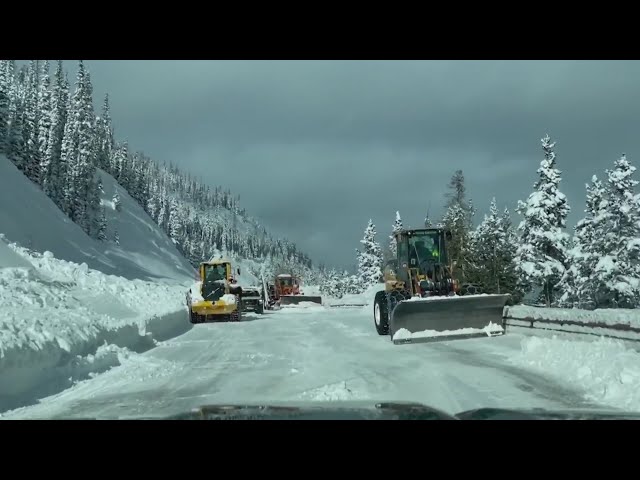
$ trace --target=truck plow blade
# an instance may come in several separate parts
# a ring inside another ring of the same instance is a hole
[[[504,333],[503,309],[510,295],[471,295],[469,296],[449,297],[402,301],[395,308],[389,323],[392,339],[395,344],[431,342],[474,337],[499,335]]]
[[[322,304],[322,300],[320,296],[295,295],[284,295],[280,297],[280,306],[293,305],[297,305],[301,303],[311,303]]]

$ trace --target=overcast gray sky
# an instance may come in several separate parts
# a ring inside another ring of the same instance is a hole
[[[572,206],[571,225],[579,218],[584,208],[584,185],[594,173],[602,174],[623,151],[638,166],[640,155],[640,63],[633,61],[87,61],[98,106],[105,92],[110,94],[116,137],[160,161],[170,161],[213,184],[227,186],[241,197],[241,204],[275,233],[293,240],[316,261],[338,266],[353,266],[355,249],[370,217],[377,226],[378,239],[386,243],[397,209],[407,226],[421,226],[429,203],[433,218],[441,214],[446,183],[457,168],[465,172],[468,193],[483,216],[493,195],[501,206],[513,207],[530,193],[542,155],[540,140],[547,131],[557,143],[558,166],[563,172],[562,188]],[[75,77],[76,62],[65,62],[71,80]]]

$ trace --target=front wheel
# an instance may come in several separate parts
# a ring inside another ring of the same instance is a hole
[[[379,335],[389,335],[389,320],[388,309],[387,294],[384,290],[376,293],[374,304],[374,323],[376,330]]]

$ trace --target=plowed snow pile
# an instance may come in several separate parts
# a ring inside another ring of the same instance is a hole
[[[627,347],[619,340],[600,338],[594,341],[585,341],[555,337],[551,338],[530,337],[523,340],[521,353],[511,360],[516,364],[537,370],[547,375],[551,375],[568,384],[585,391],[586,398],[601,404],[629,411],[640,411],[640,353]]]
[[[0,235],[0,411],[38,398],[43,394],[58,390],[73,377],[83,358],[99,353],[98,348],[105,343],[140,351],[153,346],[153,339],[165,339],[185,331],[190,327],[186,314],[185,299],[186,285],[130,280],[89,269],[86,264],[78,264],[56,259],[50,252],[32,253],[14,244],[7,244]],[[82,369],[82,374],[87,375],[86,364]]]

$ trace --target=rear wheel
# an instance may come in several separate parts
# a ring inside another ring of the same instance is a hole
[[[259,303],[255,311],[256,311],[257,314],[263,314],[264,312],[264,305],[261,303]]]
[[[374,304],[374,323],[376,330],[379,335],[389,335],[389,322],[388,310],[387,295],[385,291],[381,291],[376,293]]]

